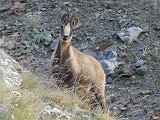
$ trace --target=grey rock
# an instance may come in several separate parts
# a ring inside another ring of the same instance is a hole
[[[127,47],[126,45],[121,45],[123,44],[119,45],[118,47],[120,50],[124,50],[128,48]]]
[[[90,116],[86,115],[82,115],[82,119],[87,120],[93,120]]]
[[[136,72],[134,67],[132,66],[124,66],[121,71],[121,74],[122,72],[123,76],[128,77],[130,77],[134,75],[135,73]]]
[[[5,44],[9,50],[11,50],[15,47],[16,43],[16,41],[9,41],[5,43]]]
[[[118,66],[117,59],[117,52],[112,50],[113,49],[107,49],[109,48],[105,49],[104,54],[104,56],[102,53],[98,53],[96,57],[97,57],[97,58],[100,62],[107,76],[108,75],[112,75],[110,74],[114,73],[114,69]]]
[[[117,52],[112,50],[112,49],[107,48],[107,49],[104,50],[104,54],[109,61],[116,61],[117,59]]]
[[[122,120],[130,120],[130,118],[122,118]]]
[[[11,106],[12,105],[1,103],[0,104],[0,113],[5,110],[9,109]]]
[[[2,6],[1,4],[0,8],[0,12],[3,12],[9,9],[11,9],[9,8],[13,5],[10,4],[8,5]]]
[[[69,5],[71,3],[69,2],[64,2],[63,5]]]
[[[106,75],[110,75],[114,73],[114,69],[118,66],[117,61],[101,60],[100,62],[106,74]]]
[[[22,84],[22,80],[20,75],[19,73],[21,72],[22,68],[17,62],[5,53],[4,53],[2,49],[0,49],[0,79],[1,77],[0,81],[1,85],[5,85],[5,86],[10,88],[13,87],[18,87]]]
[[[14,48],[16,44],[16,38],[13,36],[7,36],[9,37],[4,37],[4,38],[3,42],[5,43],[3,43],[5,47],[6,47],[10,50]]]
[[[143,75],[142,76],[146,74],[148,70],[149,69],[145,66],[142,66],[136,69],[136,73],[139,75]]]
[[[37,10],[40,11],[42,11],[43,7],[43,4],[41,3],[40,2],[37,6]]]
[[[146,61],[144,60],[137,60],[135,64],[135,65],[137,68],[143,66]]]
[[[100,13],[94,13],[96,19],[97,18],[100,16]]]
[[[121,32],[117,33],[117,34],[122,41],[125,42],[129,39],[129,35],[123,32]]]
[[[142,95],[151,95],[152,93],[152,91],[148,90],[143,90],[142,92],[141,90],[139,94]]]
[[[113,8],[114,4],[115,3],[111,0],[104,0],[102,3],[102,4],[106,9],[110,9]]]
[[[54,39],[51,43],[50,46],[51,51],[52,50],[56,50],[55,49],[59,41],[59,38]]]
[[[160,23],[156,23],[154,26],[155,31],[156,30],[160,30]]]
[[[143,32],[143,29],[142,29],[138,27],[132,27],[128,28],[127,32],[128,31],[130,36],[135,40],[136,40],[139,35]]]
[[[138,27],[130,27],[126,30],[128,31],[122,32],[117,33],[117,34],[122,41],[128,43],[129,44],[133,42],[133,40],[137,40],[137,38],[143,31],[144,30]]]
[[[119,24],[121,24],[127,22],[127,20],[123,18],[119,20]]]
[[[143,32],[148,32],[149,31],[149,27],[147,25],[144,29],[143,27]]]
[[[160,37],[160,32],[157,32],[157,36]]]
[[[99,52],[96,54],[96,58],[100,61],[101,61],[106,59],[104,55],[100,52]]]

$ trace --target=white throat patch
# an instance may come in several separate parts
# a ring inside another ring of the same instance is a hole
[[[65,36],[69,36],[70,35],[70,31],[71,29],[69,23],[65,26],[64,30],[64,34]]]

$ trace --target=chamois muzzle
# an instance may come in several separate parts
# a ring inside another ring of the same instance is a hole
[[[66,41],[67,39],[68,41],[69,37],[65,35],[64,34],[62,39]]]
[[[73,15],[71,16],[70,17],[69,13],[66,13],[62,16],[61,21],[61,39],[65,41],[66,41],[71,39],[75,29],[75,25],[76,26],[78,22],[78,18]]]

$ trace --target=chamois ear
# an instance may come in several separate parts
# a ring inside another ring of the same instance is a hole
[[[66,12],[63,16],[62,14],[61,21],[62,22],[60,23],[65,24],[68,22],[68,14]]]
[[[73,15],[72,14],[71,21],[70,22],[71,26],[75,28],[75,27],[78,23],[78,17],[77,17]]]

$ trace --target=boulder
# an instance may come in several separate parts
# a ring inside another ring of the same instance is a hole
[[[144,30],[138,27],[130,27],[125,31],[117,33],[118,37],[124,42],[128,44],[131,44],[135,39],[136,41],[138,37],[142,32],[146,32]]]
[[[7,87],[17,87],[21,85],[22,84],[22,80],[19,73],[21,72],[22,68],[19,63],[18,63],[12,58],[8,55],[1,49],[0,50],[0,79],[1,77],[0,81],[1,85],[3,85]]]

